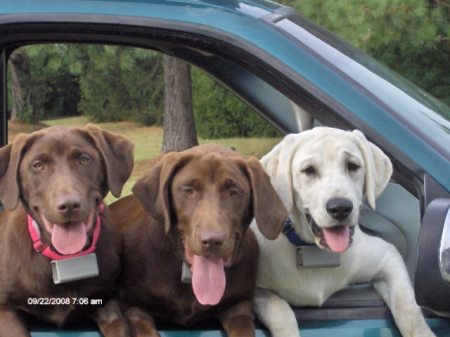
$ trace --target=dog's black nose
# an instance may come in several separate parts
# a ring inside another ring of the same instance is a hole
[[[326,205],[326,209],[329,214],[335,219],[341,221],[348,217],[351,213],[353,209],[353,205],[352,201],[346,198],[331,198],[333,199],[329,199]]]

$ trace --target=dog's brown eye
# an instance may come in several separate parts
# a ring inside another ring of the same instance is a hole
[[[90,162],[90,157],[88,155],[82,154],[84,155],[80,155],[79,160],[80,164],[86,164]]]
[[[237,196],[239,193],[239,191],[237,187],[236,186],[235,182],[231,179],[227,179],[224,183],[224,187],[227,192],[228,190],[228,193],[230,197]]]
[[[33,168],[36,170],[40,171],[44,169],[44,165],[43,162],[38,160],[39,161],[35,161],[33,164]]]
[[[349,172],[355,172],[361,167],[357,164],[352,162],[348,162],[347,164],[347,168]]]
[[[235,188],[231,188],[229,191],[230,198],[231,197],[239,195],[239,193],[237,189]]]
[[[189,186],[182,187],[182,192],[188,195],[193,195],[195,191],[194,192],[194,188]]]
[[[314,166],[308,166],[302,170],[300,171],[303,173],[307,175],[308,176],[313,176],[317,174],[317,172]]]

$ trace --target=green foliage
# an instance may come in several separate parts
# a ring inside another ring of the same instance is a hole
[[[305,16],[311,19],[320,25],[336,33],[354,45],[388,66],[435,96],[450,104],[450,74],[449,70],[450,48],[450,6],[444,2],[438,1],[412,0],[347,0],[343,1],[325,0],[306,1],[294,0],[287,0],[287,2]]]
[[[23,47],[30,60],[30,73],[23,84],[30,93],[30,104],[19,114],[18,119],[25,122],[35,123],[44,118],[52,118],[58,116],[76,115],[82,113],[88,115],[94,121],[100,122],[126,120],[132,120],[148,125],[161,124],[163,109],[163,71],[161,63],[161,55],[155,52],[142,49],[100,45],[54,44],[38,45]]]
[[[70,73],[65,55],[66,51],[57,44],[50,45],[37,45],[29,46],[24,48],[29,61],[29,73],[23,75],[22,80],[26,80],[23,90],[29,104],[25,104],[23,111],[19,111],[17,117],[21,122],[35,123],[42,119],[43,116],[50,117],[74,115],[79,114],[78,107],[78,103],[80,99],[80,90],[78,84],[78,78]],[[8,85],[12,85],[11,80]]]
[[[280,135],[274,128],[247,105],[216,81],[197,68],[193,68],[193,101],[197,132],[200,137],[214,139],[220,138],[243,137],[271,137]]]
[[[74,69],[80,71],[80,87],[83,94],[80,103],[80,109],[95,121],[100,122],[126,120],[133,120],[147,125],[160,124],[162,119],[163,107],[163,72],[160,54],[147,50],[114,46],[107,46],[94,45],[90,46],[78,46],[79,59],[82,63],[81,65],[75,64]]]
[[[27,52],[29,56],[32,79],[31,83],[32,87],[32,104],[36,114],[39,119],[45,115],[46,117],[67,116],[79,114],[78,107],[78,103],[80,99],[80,89],[78,85],[78,78],[70,73],[68,61],[65,56],[67,52],[66,46],[57,44],[51,44],[49,45],[36,45],[27,47]]]

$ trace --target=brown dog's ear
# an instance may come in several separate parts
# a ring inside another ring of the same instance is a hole
[[[20,191],[18,183],[19,166],[23,154],[23,150],[30,136],[26,134],[19,134],[13,143],[5,146],[0,149],[0,199],[7,210],[12,211],[17,207],[19,201]]]
[[[88,124],[85,129],[93,140],[103,159],[106,169],[108,186],[112,194],[116,197],[120,196],[123,186],[131,174],[134,162],[134,144],[125,137],[100,128],[92,124]]]
[[[137,181],[133,187],[132,191],[143,207],[149,214],[159,222],[164,224],[165,232],[169,232],[172,220],[171,218],[170,189],[172,180],[174,175],[178,169],[186,164],[193,156],[175,152],[170,153],[164,154],[152,162],[149,169],[142,178]]]
[[[253,213],[258,227],[264,236],[269,239],[275,239],[281,231],[284,221],[288,216],[288,212],[283,204],[283,203],[272,185],[269,177],[264,170],[260,162],[255,158],[250,158],[245,165],[251,182],[253,206]]]

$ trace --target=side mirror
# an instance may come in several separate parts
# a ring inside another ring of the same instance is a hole
[[[450,283],[450,208],[447,212],[444,223],[442,231],[442,236],[440,245],[439,250],[439,265],[442,277],[445,281]]]
[[[415,291],[417,303],[435,313],[442,316],[450,317],[450,198],[437,198],[430,202],[424,213],[419,237],[417,263],[415,277]]]

